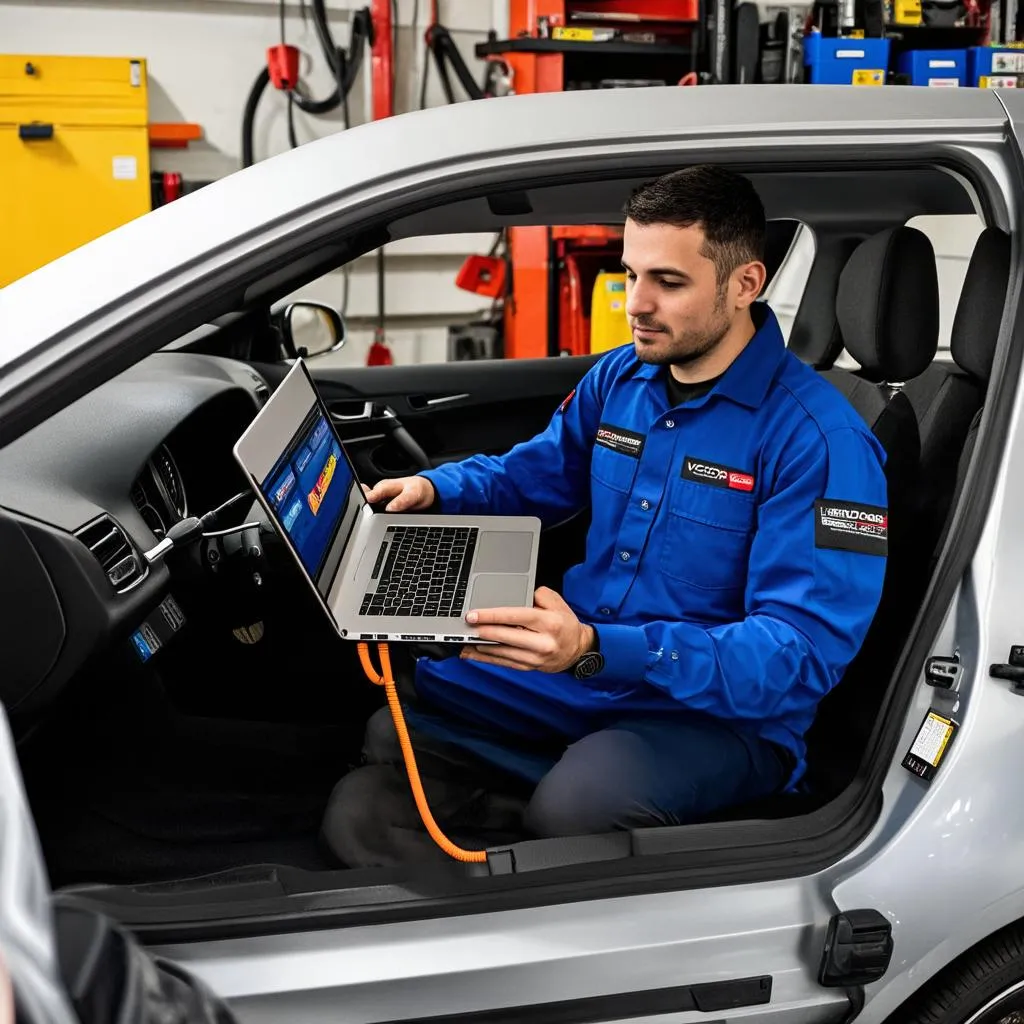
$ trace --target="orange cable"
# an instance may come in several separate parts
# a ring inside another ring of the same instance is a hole
[[[382,643],[378,644],[381,666],[381,674],[376,671],[370,658],[368,644],[360,642],[357,646],[361,664],[368,679],[376,685],[383,685],[404,758],[407,773],[415,802],[421,818],[431,838],[446,854],[459,861],[470,863],[485,863],[487,858],[486,851],[470,851],[458,847],[446,837],[434,819],[428,804],[416,762],[415,755],[402,710],[392,672],[388,644]]]

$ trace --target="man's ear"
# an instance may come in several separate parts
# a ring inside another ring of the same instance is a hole
[[[746,309],[759,297],[765,286],[767,277],[767,272],[764,264],[758,261],[753,261],[738,267],[733,273],[733,283],[735,290],[735,303],[738,309]]]

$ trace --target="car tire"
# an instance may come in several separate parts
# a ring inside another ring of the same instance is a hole
[[[1015,924],[991,936],[960,957],[939,974],[925,992],[913,998],[898,1012],[889,1018],[889,1024],[1011,1024],[1024,1024],[1024,925]]]

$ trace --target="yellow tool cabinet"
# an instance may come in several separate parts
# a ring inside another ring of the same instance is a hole
[[[0,226],[4,235],[0,253],[0,287],[96,237],[148,211],[151,207],[146,66],[142,59],[51,56],[0,55]]]

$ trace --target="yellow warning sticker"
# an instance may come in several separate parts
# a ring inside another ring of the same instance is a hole
[[[880,86],[884,85],[885,73],[883,69],[858,69],[853,72],[852,79],[852,84],[856,86]]]
[[[913,755],[920,758],[933,767],[938,767],[947,746],[954,730],[953,722],[930,710],[923,724],[911,749]]]
[[[903,760],[902,765],[914,774],[929,782],[934,776],[958,728],[959,723],[931,708],[922,723],[909,750]]]
[[[585,28],[570,26],[557,26],[552,29],[552,38],[557,40],[583,42],[601,42],[608,41],[614,38],[614,33],[610,30],[605,29],[601,30],[590,28]]]

